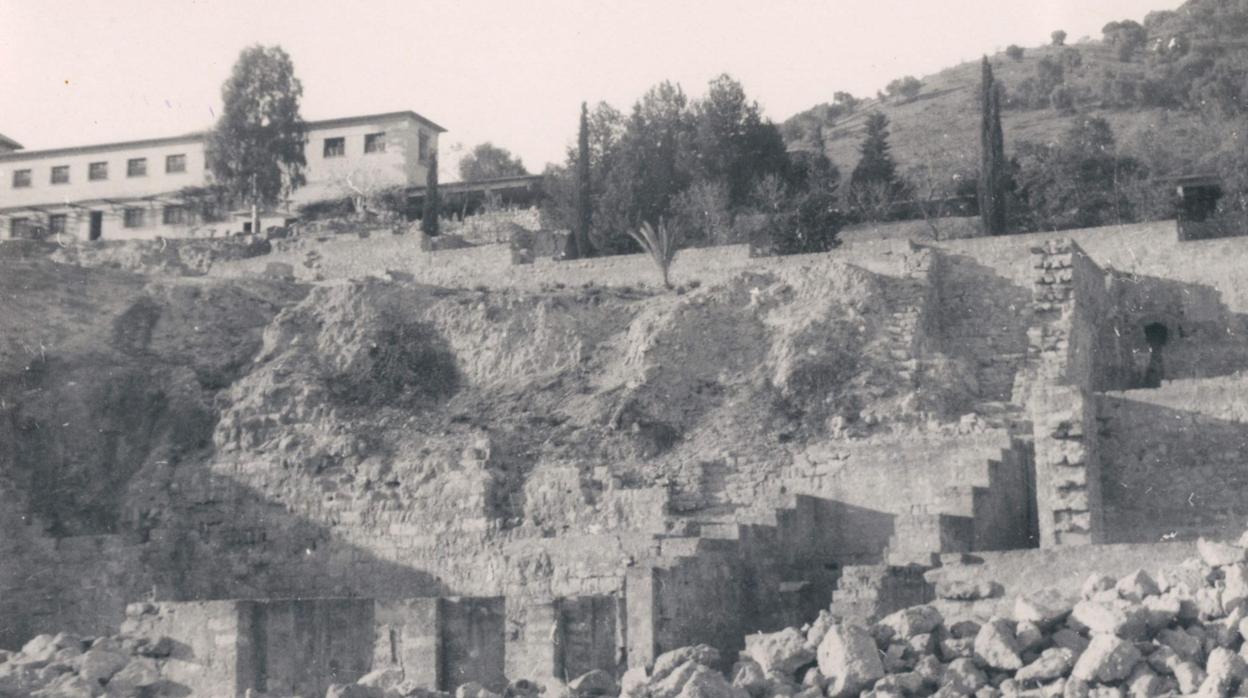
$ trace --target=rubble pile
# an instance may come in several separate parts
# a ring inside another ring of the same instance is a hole
[[[179,687],[163,678],[162,671],[174,649],[174,642],[166,637],[150,638],[121,635],[93,638],[62,633],[55,635],[37,635],[15,653],[0,650],[0,697],[65,698],[90,698],[94,696],[133,698],[186,695]]]
[[[1070,599],[1050,590],[1016,598],[1012,616],[948,622],[935,607],[923,605],[900,610],[869,626],[838,622],[825,612],[807,627],[751,636],[729,679],[737,697],[749,698],[869,695],[878,696],[1075,696],[1248,695],[1248,559],[1242,546],[1200,540],[1198,557],[1153,576],[1141,569],[1119,579],[1095,574],[1084,583],[1079,599]],[[629,698],[670,698],[653,690],[636,692]]]

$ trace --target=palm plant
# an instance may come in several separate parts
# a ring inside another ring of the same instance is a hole
[[[673,287],[669,278],[670,266],[677,252],[680,241],[680,235],[678,231],[668,226],[661,218],[658,227],[654,227],[648,222],[643,222],[639,231],[628,230],[630,235],[652,258],[660,270],[664,284],[669,290]]]

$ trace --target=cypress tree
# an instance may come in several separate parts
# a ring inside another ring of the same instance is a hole
[[[978,201],[984,232],[988,235],[1000,235],[1006,233],[1006,201],[1007,177],[1002,129],[1000,118],[1000,86],[996,84],[990,63],[985,55],[982,62],[981,97],[981,167],[978,191]]]
[[[437,153],[433,152],[430,156],[426,180],[423,212],[421,222],[421,230],[428,235],[437,235],[439,231],[438,224],[438,216],[440,205],[438,186],[438,162]]]
[[[591,173],[590,162],[588,112],[587,104],[582,102],[578,139],[578,155],[576,169],[576,218],[571,245],[575,245],[575,253],[569,257],[590,257],[593,253],[589,236],[592,223]]]

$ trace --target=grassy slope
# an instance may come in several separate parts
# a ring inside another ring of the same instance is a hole
[[[978,61],[961,64],[922,78],[923,90],[912,102],[890,99],[882,103],[872,98],[853,113],[824,126],[824,134],[828,155],[846,177],[856,164],[867,115],[877,110],[889,117],[893,154],[902,172],[912,177],[917,169],[928,167],[947,184],[956,172],[973,172],[978,169],[979,147],[979,101],[980,66]],[[1130,151],[1154,138],[1173,139],[1200,121],[1198,116],[1179,111],[1159,109],[1104,109],[1082,106],[1076,116],[1064,116],[1052,109],[1023,110],[1009,109],[1002,114],[1008,156],[1018,142],[1025,140],[1044,142],[1054,140],[1074,118],[1085,115],[1104,117],[1111,124],[1120,147]],[[1023,60],[1016,61],[1001,53],[989,57],[996,77],[1009,91],[1036,72],[1036,63],[1045,55],[1055,55],[1059,49],[1047,47],[1027,48]],[[1083,56],[1080,79],[1098,75],[1105,66],[1118,63],[1112,53],[1098,41],[1075,46]]]

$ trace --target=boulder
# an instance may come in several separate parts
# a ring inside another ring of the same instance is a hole
[[[734,666],[732,674],[732,686],[746,690],[754,698],[760,698],[764,695],[769,683],[766,674],[758,663],[751,659],[746,658],[737,662]]]
[[[1156,581],[1143,570],[1138,569],[1117,581],[1115,588],[1120,597],[1129,601],[1139,602],[1148,597],[1160,594],[1160,589]]]
[[[818,617],[810,625],[806,632],[806,644],[812,649],[816,649],[822,640],[827,631],[836,621],[827,610],[820,610]]]
[[[648,695],[648,686],[650,679],[644,667],[636,666],[627,669],[620,678],[621,694],[627,698],[643,698]]]
[[[24,644],[19,653],[19,660],[25,663],[46,662],[51,660],[58,650],[63,647],[56,642],[55,636],[48,634],[41,634],[32,638]]]
[[[1245,548],[1226,543],[1208,540],[1202,537],[1197,540],[1197,551],[1202,561],[1210,567],[1217,567],[1245,562]]]
[[[79,661],[79,675],[90,685],[101,685],[106,683],[116,674],[129,664],[130,658],[122,653],[96,646],[84,653]]]
[[[503,694],[504,698],[536,698],[541,694],[543,690],[541,686],[534,682],[526,679],[516,679],[509,682],[508,686],[505,687]]]
[[[1015,636],[1018,649],[1020,655],[1027,652],[1039,651],[1045,647],[1048,641],[1044,632],[1041,628],[1034,623],[1025,621],[1017,623],[1015,630]]]
[[[941,689],[952,689],[960,695],[969,695],[989,684],[987,677],[970,659],[962,658],[949,663],[944,672],[941,682]]]
[[[1198,663],[1203,663],[1203,644],[1200,638],[1196,637],[1181,629],[1164,629],[1157,633],[1155,640],[1160,644],[1172,650],[1182,659]]]
[[[1223,607],[1227,609],[1238,608],[1248,603],[1248,564],[1238,563],[1224,567],[1224,586],[1222,596]]]
[[[1146,624],[1149,629],[1155,631],[1167,627],[1177,619],[1181,610],[1181,602],[1177,597],[1169,594],[1158,596],[1150,596],[1145,598],[1142,603],[1145,613]]]
[[[650,678],[652,682],[661,680],[669,673],[679,666],[690,661],[706,666],[713,667],[718,666],[721,660],[719,650],[704,644],[680,648],[664,653],[655,659]]]
[[[396,667],[389,667],[375,670],[358,679],[357,683],[361,685],[376,687],[384,690],[391,690],[397,687],[404,679],[404,671]]]
[[[1128,694],[1133,698],[1149,698],[1164,695],[1167,687],[1166,681],[1149,667],[1148,663],[1139,663],[1124,682]]]
[[[983,666],[1004,671],[1014,671],[1023,667],[1013,624],[1006,619],[993,617],[982,626],[973,643],[974,656]]]
[[[1082,653],[1087,647],[1089,640],[1085,638],[1069,628],[1063,628],[1053,633],[1051,638],[1055,646],[1061,647],[1072,650],[1076,657]]]
[[[1044,629],[1051,628],[1066,618],[1070,613],[1074,604],[1055,590],[1051,589],[1046,590],[1017,598],[1014,605],[1014,619],[1020,622],[1030,622]]]
[[[1182,693],[1189,694],[1198,692],[1206,677],[1205,671],[1195,662],[1180,660],[1173,665],[1173,674]]]
[[[939,654],[941,659],[946,662],[949,662],[959,658],[971,658],[974,654],[974,638],[955,638],[949,637],[941,640],[939,646]]]
[[[930,633],[943,623],[943,617],[937,609],[929,605],[919,605],[897,611],[881,619],[878,623],[892,629],[895,635],[903,639],[908,639],[917,635]]]
[[[980,627],[980,623],[967,619],[952,624],[946,627],[947,635],[956,638],[973,638],[978,634]]]
[[[828,698],[852,695],[869,686],[885,674],[876,645],[869,632],[861,626],[850,624],[835,624],[828,630],[817,651],[817,660],[821,673],[833,681],[828,688]]]
[[[1142,605],[1118,600],[1104,601],[1084,600],[1075,605],[1069,620],[1077,627],[1086,628],[1090,634],[1110,634],[1129,639],[1144,639],[1147,634],[1147,612]]]
[[[41,688],[26,694],[33,698],[91,698],[98,694],[100,688],[98,685],[93,688],[77,674],[62,674]],[[4,695],[1,691],[0,695]]]
[[[600,669],[596,669],[581,675],[569,683],[568,687],[573,695],[583,698],[594,698],[602,696],[617,696],[620,692],[620,688],[610,673]]]
[[[964,581],[939,581],[936,586],[935,593],[938,598],[949,600],[970,601],[991,598],[1001,595],[1002,587],[995,582],[983,581],[974,582]]]
[[[1202,696],[1225,696],[1243,680],[1248,674],[1248,667],[1240,656],[1226,648],[1219,647],[1212,650],[1209,654],[1206,666],[1206,677],[1201,685],[1200,692]]]
[[[916,695],[921,692],[925,684],[924,678],[915,672],[904,672],[886,675],[876,682],[874,689],[877,693],[882,691],[902,695]]]
[[[1097,597],[1102,592],[1114,589],[1117,581],[1112,577],[1106,575],[1096,574],[1092,574],[1083,583],[1080,591],[1081,597],[1085,600],[1089,600]]]
[[[1072,668],[1071,677],[1078,680],[1087,681],[1110,682],[1125,679],[1143,657],[1134,644],[1114,635],[1098,634],[1092,638],[1087,648]]]
[[[774,633],[760,633],[749,635],[745,638],[745,655],[754,660],[767,673],[775,672],[788,675],[792,675],[799,668],[815,659],[815,651],[806,644],[806,637],[796,628],[791,627]]]
[[[656,678],[658,674],[652,675],[649,685],[649,692],[652,698],[674,698],[681,693],[685,684],[698,670],[708,668],[694,660],[691,659],[676,667],[660,678]]]
[[[1018,682],[1043,683],[1066,676],[1074,666],[1075,654],[1069,649],[1057,647],[1045,650],[1038,659],[1019,670],[1014,677]]]
[[[925,687],[932,688],[939,686],[945,670],[945,666],[937,659],[933,656],[921,657],[916,663],[913,673],[919,676],[922,680]]]
[[[733,688],[719,672],[702,665],[689,662],[696,668],[688,678],[679,694],[679,698],[738,698]]]
[[[478,682],[473,681],[461,685],[457,688],[454,694],[455,698],[502,698],[497,694],[487,689]]]

